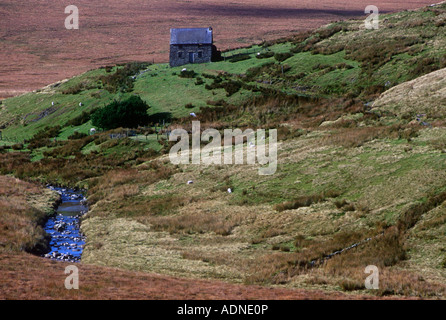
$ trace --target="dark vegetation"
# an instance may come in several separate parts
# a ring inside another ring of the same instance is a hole
[[[124,101],[114,101],[108,105],[94,112],[91,117],[93,125],[106,130],[122,127],[127,128],[135,128],[141,125],[148,125],[149,117],[147,113],[149,106],[138,96],[132,96]]]
[[[194,70],[182,70],[179,75],[179,77],[184,78],[195,78],[197,74],[196,74]]]
[[[137,74],[143,69],[147,68],[151,64],[143,62],[134,62],[125,64],[121,67],[116,68],[116,71],[107,75],[101,76],[100,79],[104,88],[112,93],[121,92],[131,92],[133,89],[133,83]]]
[[[247,60],[251,58],[251,56],[247,54],[239,54],[241,55],[237,55],[233,57],[228,60],[229,62],[234,63]]]
[[[87,122],[91,119],[91,115],[97,110],[93,110],[89,111],[82,111],[82,113],[78,116],[71,119],[64,125],[66,126],[79,126]]]

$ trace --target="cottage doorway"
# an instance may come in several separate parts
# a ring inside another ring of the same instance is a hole
[[[189,63],[194,63],[195,53],[193,52],[189,52]]]

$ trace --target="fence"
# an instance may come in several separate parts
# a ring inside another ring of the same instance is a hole
[[[127,137],[131,137],[136,135],[136,131],[132,130],[127,130],[127,131],[119,133],[113,133],[109,134],[110,139],[122,139]]]

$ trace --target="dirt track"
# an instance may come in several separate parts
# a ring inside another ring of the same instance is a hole
[[[69,3],[52,1],[26,0],[28,1],[3,0],[0,4],[0,98],[20,94],[106,64],[137,60],[144,61],[166,62],[168,58],[169,40],[169,28],[174,27],[195,27],[212,26],[215,31],[215,43],[221,49],[241,46],[283,36],[298,31],[314,28],[329,22],[354,17],[364,16],[364,8],[370,4],[370,0],[358,0],[353,3],[347,1],[331,0],[310,1],[306,0],[291,2],[287,0],[234,0],[227,4],[219,0],[196,0],[192,1],[168,0],[116,0],[102,1],[78,0],[72,3],[79,7],[80,21],[80,30],[67,30],[64,26],[65,17],[69,16],[63,12]],[[377,0],[373,3],[383,12],[412,9],[428,5],[433,1],[414,0],[410,1],[387,0],[381,1]]]

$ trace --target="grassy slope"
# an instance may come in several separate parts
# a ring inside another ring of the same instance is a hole
[[[337,120],[321,111],[320,121],[297,138],[289,137],[280,143],[278,172],[273,176],[259,177],[256,167],[237,166],[201,167],[195,166],[173,167],[165,157],[112,171],[90,183],[90,198],[94,205],[83,225],[88,241],[83,258],[84,262],[137,270],[152,271],[188,277],[225,279],[237,282],[273,284],[329,290],[363,290],[364,266],[375,263],[382,271],[380,294],[445,296],[445,249],[442,243],[445,205],[440,205],[422,215],[414,228],[401,231],[397,249],[385,242],[411,206],[445,190],[444,120],[433,128],[416,127],[412,136],[410,127],[387,129],[389,124],[406,124],[413,120],[413,114],[404,117],[387,96],[398,90],[396,86],[377,101],[391,101],[375,111],[390,110],[394,113],[373,122],[362,112],[346,112]],[[312,45],[313,52],[301,51],[284,61],[287,71],[282,76],[278,65],[268,66],[253,79],[243,80],[248,84],[290,93],[322,97],[352,95],[367,102],[373,95],[364,94],[372,85],[393,86],[416,77],[413,71],[419,67],[421,75],[430,71],[423,59],[434,57],[441,65],[445,52],[444,24],[445,9],[445,5],[437,9],[386,15],[378,31],[366,31],[358,21],[335,23],[318,31],[340,26],[343,30]],[[100,88],[83,91],[75,95],[63,95],[61,91],[83,81],[97,84],[97,77],[106,72],[102,69],[89,72],[61,85],[7,100],[1,106],[1,122],[11,124],[4,132],[5,136],[29,137],[47,125],[62,124],[86,110],[100,106],[117,97]],[[177,77],[182,68],[168,68],[164,65],[155,65],[136,79],[133,90],[151,105],[150,113],[170,112],[176,117],[186,116],[213,101],[223,99],[234,104],[258,94],[244,88],[229,98],[223,89],[208,90],[202,85],[195,85],[196,80]],[[229,72],[228,79],[239,80],[253,67],[258,67],[275,59],[256,59],[253,52],[250,59],[234,63],[226,61],[184,67],[194,70],[208,84],[213,82],[202,75]],[[324,266],[308,270],[304,267],[307,262],[352,244],[368,235],[377,235],[386,229],[384,238],[334,259]],[[280,211],[276,206],[298,198],[321,194],[335,189],[338,194],[323,201],[295,209]],[[90,142],[83,149],[84,154],[96,150],[106,153],[122,153],[136,146],[122,143],[108,149]],[[291,38],[256,49],[262,51],[287,52],[301,43]],[[368,46],[381,50],[391,50],[389,59],[366,65]],[[58,111],[24,127],[20,123],[24,115],[37,116],[51,105],[56,100]],[[59,138],[64,139],[75,130],[88,132],[88,123],[81,126],[64,128]],[[297,119],[282,124],[302,129]],[[406,254],[404,258],[399,257],[400,241]],[[407,40],[407,45],[398,50],[394,47]],[[157,147],[153,137],[146,146]],[[186,103],[193,103],[194,109],[183,108]],[[344,63],[351,67],[329,68]],[[224,192],[229,186],[235,191],[231,194]],[[315,33],[304,40],[310,43]],[[90,95],[99,92],[99,99]],[[185,184],[193,179],[194,185]]]
[[[369,85],[381,85],[394,86],[415,77],[410,74],[417,62],[429,57],[442,57],[446,52],[446,41],[441,23],[445,18],[445,13],[438,7],[437,11],[408,11],[387,15],[382,20],[380,30],[364,30],[362,21],[338,22],[319,29],[305,41],[309,42],[324,30],[339,27],[344,28],[327,39],[322,38],[314,47],[314,52],[298,52],[281,64],[290,68],[283,77],[271,75],[272,69],[266,69],[264,73],[257,76],[256,81],[248,83],[283,90],[289,93],[318,94],[334,94],[347,92],[355,88],[363,88]],[[17,140],[27,139],[44,127],[56,123],[63,125],[67,121],[79,115],[83,111],[88,111],[108,103],[113,99],[121,99],[122,93],[112,94],[103,88],[98,78],[106,73],[105,69],[97,69],[56,85],[51,85],[35,92],[4,100],[0,107],[1,125],[7,125],[3,135]],[[251,91],[243,90],[226,99],[226,93],[223,89],[207,90],[203,87],[213,81],[204,78],[205,84],[195,85],[195,79],[186,79],[177,77],[183,67],[171,68],[162,64],[149,67],[148,71],[136,78],[134,93],[140,95],[152,107],[148,113],[170,112],[176,117],[186,116],[191,112],[196,112],[210,101],[225,99],[231,103],[236,103],[252,95]],[[240,75],[246,74],[249,68],[258,67],[266,63],[277,62],[273,57],[265,59],[255,59],[255,52],[263,52],[267,50],[277,53],[287,52],[295,47],[294,43],[287,41],[280,41],[264,47],[254,46],[248,49],[241,49],[225,54],[230,55],[245,51],[251,52],[251,59],[234,63],[226,61],[209,64],[184,66],[190,70],[194,70],[200,77],[204,74],[216,74],[221,71],[228,73],[235,79]],[[362,75],[360,63],[354,60],[352,52],[360,48],[368,47],[380,50],[379,44],[388,42],[391,46],[396,41],[404,42],[409,41],[405,48],[377,68],[371,76]],[[82,82],[91,89],[82,91],[77,94],[61,94],[65,90],[73,87]],[[345,50],[327,54],[315,54],[315,52],[324,52],[324,48],[332,48],[342,46]],[[327,70],[318,66],[335,66],[342,63],[349,65],[350,69],[340,68]],[[55,102],[55,109],[38,121],[33,121],[52,106],[51,102]],[[195,109],[185,109],[184,105],[190,103],[196,105]],[[71,129],[86,132],[87,126]],[[258,82],[273,80],[273,86]],[[297,79],[292,77],[298,74],[304,74]],[[60,137],[66,138],[67,132]],[[308,87],[303,92],[301,87]],[[79,107],[80,101],[84,105]]]
[[[78,265],[80,278],[80,285],[78,290],[66,290],[65,285],[65,269],[70,263],[58,262],[28,254],[22,251],[30,251],[41,242],[43,235],[42,230],[37,226],[44,217],[53,212],[53,205],[58,197],[57,193],[39,185],[19,180],[15,178],[6,176],[0,176],[0,227],[2,231],[0,235],[0,298],[25,300],[36,299],[147,299],[239,299],[346,299],[367,299],[367,296],[352,296],[341,294],[329,296],[321,291],[278,289],[273,290],[256,286],[243,286],[214,281],[199,281],[183,279],[106,267],[100,267],[83,263]]]
[[[446,69],[442,69],[432,73],[404,83],[393,88],[384,93],[373,105],[374,110],[384,115],[389,114],[395,114],[404,119],[416,119],[414,118],[438,120],[439,119],[444,119],[446,110],[446,84],[445,86]]]

